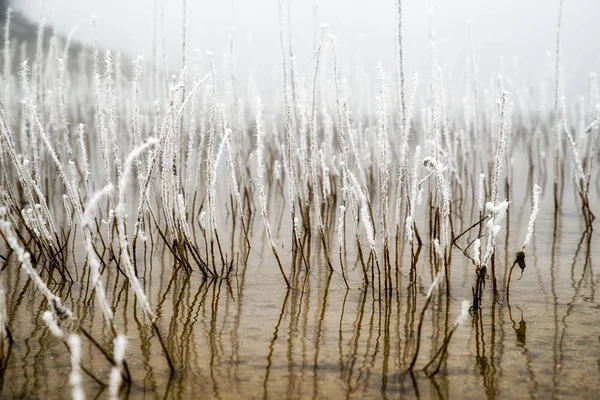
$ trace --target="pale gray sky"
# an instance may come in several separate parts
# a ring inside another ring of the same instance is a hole
[[[438,52],[447,76],[462,71],[469,53],[467,21],[472,20],[475,53],[482,78],[501,71],[501,56],[506,60],[506,68],[512,68],[514,57],[518,57],[520,71],[525,79],[540,77],[549,63],[548,52],[554,53],[559,0],[404,0],[404,20],[405,60],[409,70],[417,69],[424,76],[428,75],[428,55],[429,13],[432,8],[433,25],[438,37]],[[242,74],[249,71],[260,77],[268,77],[280,64],[277,0],[188,0],[188,35],[190,54],[194,48],[209,49],[219,56],[228,50],[231,26],[235,27],[234,35],[238,64]],[[160,0],[43,0],[46,21],[66,33],[77,26],[76,38],[85,42],[92,42],[91,14],[97,16],[98,32],[101,45],[135,56],[139,54],[151,59],[155,6]],[[320,0],[318,8],[319,23],[328,23],[328,32],[337,36],[340,55],[346,71],[351,71],[356,64],[375,69],[380,60],[390,72],[393,66],[395,19],[395,0]],[[564,74],[570,87],[584,88],[587,74],[600,71],[600,0],[565,0],[562,41]],[[288,0],[291,5],[293,40],[300,68],[305,75],[311,66],[315,21],[315,0]],[[182,0],[165,0],[166,38],[170,63],[178,68],[181,57]],[[40,13],[40,0],[18,0],[14,6],[36,20]]]

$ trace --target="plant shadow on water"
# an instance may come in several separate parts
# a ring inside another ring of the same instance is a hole
[[[503,75],[480,83],[472,55],[465,89],[449,92],[438,60],[435,33],[430,33],[431,82],[425,99],[417,99],[418,75],[407,94],[402,51],[401,4],[398,0],[397,67],[393,91],[381,64],[375,81],[368,74],[353,85],[341,73],[335,41],[323,26],[316,36],[314,66],[308,77],[299,77],[291,47],[285,43],[282,3],[278,1],[282,57],[281,96],[263,98],[251,82],[244,89],[236,77],[233,38],[222,88],[213,54],[196,54],[194,71],[172,76],[158,53],[149,65],[135,59],[130,77],[123,73],[130,62],[96,47],[72,55],[64,38],[43,39],[50,32],[41,25],[32,68],[25,56],[16,74],[17,44],[5,39],[0,101],[0,398],[64,398],[68,386],[74,398],[218,398],[564,398],[594,398],[600,391],[600,305],[595,294],[600,275],[592,262],[600,257],[593,210],[599,195],[600,86],[596,75],[589,78],[588,107],[569,104],[560,95],[560,47],[557,43],[553,98],[523,85],[522,93]],[[9,12],[4,37],[11,38]],[[534,87],[548,85],[543,77]]]

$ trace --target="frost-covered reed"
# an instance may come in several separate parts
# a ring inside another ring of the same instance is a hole
[[[82,386],[81,365],[80,367],[81,359],[81,341],[78,335],[72,334],[68,336],[68,343],[71,355],[71,373],[69,379],[69,381],[72,387],[72,398],[75,400],[83,400],[85,397],[84,391]]]
[[[283,278],[287,286],[290,287],[290,283],[284,270],[273,239],[271,226],[269,222],[268,216],[267,201],[264,174],[265,176],[264,145],[264,134],[262,126],[262,106],[262,102],[260,96],[256,102],[257,106],[256,117],[256,155],[257,165],[258,187],[259,197],[261,210],[260,212],[262,217],[266,235],[273,254],[275,257]]]

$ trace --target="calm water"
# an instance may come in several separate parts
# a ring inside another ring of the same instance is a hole
[[[126,356],[133,378],[133,385],[121,395],[133,398],[462,398],[598,398],[600,389],[600,305],[595,293],[600,277],[596,260],[600,255],[597,233],[584,232],[582,220],[567,190],[565,208],[555,224],[550,196],[545,197],[531,246],[526,251],[527,267],[520,282],[517,267],[512,279],[510,305],[504,295],[505,276],[524,237],[530,206],[521,200],[515,202],[510,217],[509,244],[503,228],[497,258],[500,290],[495,300],[488,280],[481,310],[473,313],[455,334],[435,376],[429,377],[420,371],[436,353],[460,311],[461,300],[472,299],[471,289],[475,282],[475,268],[457,248],[453,249],[449,297],[441,284],[424,319],[420,353],[415,374],[402,373],[410,363],[415,350],[417,323],[433,274],[428,245],[423,246],[417,267],[417,282],[410,282],[408,248],[403,246],[400,289],[383,298],[361,285],[360,267],[349,244],[347,256],[351,288],[347,290],[341,275],[315,263],[310,271],[299,270],[293,279],[294,290],[286,290],[257,218],[253,243],[246,269],[240,262],[237,275],[226,281],[205,281],[200,274],[188,275],[183,268],[178,268],[162,246],[147,254],[143,280],[178,370],[171,377],[156,337],[146,323],[124,278],[113,269],[106,269],[108,295],[116,315],[116,325],[124,330],[129,340]],[[5,271],[10,326],[16,341],[0,378],[0,398],[69,398],[70,359],[62,343],[53,337],[40,319],[48,304],[23,274],[11,265]],[[109,348],[110,333],[104,326],[92,292],[87,288],[88,276],[80,269],[77,284],[50,286],[98,340]],[[107,381],[110,365],[90,343],[83,339],[82,364]],[[108,393],[84,375],[86,396],[104,398]],[[291,264],[285,222],[278,243],[287,243],[279,249],[285,266]]]

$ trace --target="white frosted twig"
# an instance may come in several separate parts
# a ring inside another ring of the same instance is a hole
[[[313,69],[312,94],[310,121],[310,156],[309,163],[310,167],[313,198],[313,202],[318,225],[321,235],[324,235],[324,227],[321,209],[321,199],[318,181],[317,167],[318,163],[317,138],[317,127],[316,114],[318,83],[319,68],[321,53],[326,26],[322,26],[320,38],[315,54],[315,61]]]
[[[64,335],[63,331],[62,330],[58,325],[56,321],[52,312],[50,311],[46,311],[43,315],[43,319],[54,336],[60,339],[63,339]]]
[[[377,97],[377,136],[379,151],[379,174],[380,196],[383,228],[384,246],[387,249],[389,237],[388,216],[389,201],[388,197],[390,174],[389,169],[388,128],[387,124],[388,117],[387,108],[387,104],[385,96],[385,73],[380,63],[378,69],[379,93]]]
[[[109,393],[111,399],[118,399],[119,390],[121,382],[121,369],[123,365],[124,360],[127,341],[126,337],[122,335],[118,335],[113,342],[113,357],[115,362],[111,370],[109,380]]]
[[[297,238],[300,238],[301,226],[300,220],[298,217],[294,217],[293,226],[293,228],[295,232]]]
[[[217,230],[216,219],[216,195],[217,197],[216,186],[220,162],[224,152],[230,136],[231,130],[227,128],[223,137],[220,143],[211,165],[211,176],[209,188],[210,196],[211,200],[209,213],[210,221],[210,225],[213,230]]]
[[[235,165],[232,148],[229,137],[224,138],[227,155],[227,162],[229,171],[230,183],[233,190],[237,205],[238,211],[240,214],[240,219],[244,222],[244,216],[243,205],[241,196],[236,176],[236,172]]]
[[[501,98],[499,101],[499,131],[497,145],[496,155],[494,160],[494,164],[492,184],[491,202],[495,205],[497,203],[500,185],[500,176],[502,172],[503,162],[505,158],[507,142],[506,139],[506,127],[507,123],[506,112],[506,99],[509,92],[503,91]]]
[[[360,218],[363,224],[367,238],[368,243],[371,250],[376,253],[376,246],[374,238],[374,232],[373,227],[370,216],[367,199],[365,195],[362,191],[355,175],[351,172],[349,172],[348,177],[351,189],[360,203],[359,208],[360,214]]]
[[[81,342],[79,336],[75,334],[70,334],[67,341],[70,350],[71,360],[71,372],[69,380],[72,387],[72,398],[75,400],[83,400],[85,396],[82,385],[81,366],[80,364],[81,360]]]
[[[482,173],[479,175],[478,186],[478,203],[479,211],[483,213],[485,202],[485,186],[484,188],[485,180],[485,175],[486,174]]]
[[[257,162],[258,185],[259,197],[261,205],[261,213],[265,230],[269,244],[278,264],[281,273],[288,287],[290,287],[290,284],[284,271],[274,243],[268,218],[267,202],[264,179],[265,170],[264,151],[264,134],[262,126],[262,103],[260,95],[257,100],[256,128],[257,146],[256,154]]]
[[[104,85],[105,83],[104,91],[106,98],[108,104],[105,104],[109,111],[109,122],[108,126],[112,140],[114,161],[116,172],[117,181],[119,181],[122,170],[121,169],[121,155],[118,138],[117,125],[116,104],[117,100],[113,90],[113,62],[110,50],[105,51],[105,78]]]
[[[146,143],[130,152],[125,162],[122,176],[119,183],[118,200],[117,206],[115,212],[118,227],[119,243],[122,250],[121,255],[125,271],[142,309],[154,323],[155,315],[151,308],[150,304],[136,275],[128,251],[129,246],[125,228],[125,195],[129,187],[129,183],[131,179],[133,161],[142,154],[144,151],[158,143],[157,139],[151,137]]]
[[[183,232],[187,240],[191,240],[191,232],[188,225],[186,215],[186,208],[184,196],[183,194],[179,194],[177,198],[177,205],[176,209]]]
[[[261,207],[261,214],[267,237],[269,243],[272,248],[276,248],[272,237],[271,227],[268,218],[267,203],[265,183],[265,177],[264,144],[264,133],[262,128],[263,110],[262,99],[259,97],[256,102],[257,103],[256,126],[256,140],[257,146],[256,153],[259,199]]]
[[[343,250],[344,238],[344,229],[345,223],[344,225],[346,207],[342,205],[341,207],[340,205],[340,213],[338,225],[338,245],[341,251],[342,248]]]
[[[473,248],[473,257],[475,264],[476,268],[480,268],[481,264],[481,256],[480,252],[481,248],[481,242],[479,238],[474,241]]]
[[[69,198],[66,194],[64,195],[63,196],[63,203],[65,211],[65,215],[67,220],[67,224],[68,226],[72,226],[71,209],[69,203]]]
[[[534,227],[537,215],[540,209],[540,200],[541,188],[536,184],[533,189],[532,194],[533,194],[532,209],[528,225],[527,233],[521,251],[524,251],[529,244],[533,235]]]
[[[89,198],[91,195],[91,176],[90,169],[88,161],[87,151],[85,143],[85,124],[79,124],[78,134],[79,144],[81,155],[81,164],[84,175],[84,179],[86,195]]]
[[[140,82],[142,70],[142,57],[140,56],[135,60],[134,67],[134,79],[132,83],[133,97],[132,124],[132,131],[134,142],[134,146],[138,147],[142,145],[140,121]],[[140,158],[137,158],[136,162],[136,166],[138,177],[138,183],[140,187],[140,191],[142,190],[143,178],[142,163]]]
[[[402,112],[407,114],[402,116],[402,132],[398,170],[397,190],[396,197],[396,226],[400,226],[400,215],[402,199],[402,191],[405,185],[408,191],[409,168],[408,163],[408,156],[409,142],[412,123],[412,117],[416,92],[419,81],[419,74],[415,73],[410,99],[407,107],[403,101],[404,93],[401,94],[402,98]],[[415,152],[415,162],[420,156],[420,146],[417,145]],[[412,239],[412,224],[409,233],[407,228],[406,237],[410,242]],[[409,208],[412,200],[410,197],[412,192],[405,194],[409,201]],[[403,91],[404,84],[402,79],[401,91]]]
[[[104,286],[100,278],[100,269],[101,263],[97,255],[93,246],[93,234],[92,227],[94,224],[94,210],[102,197],[112,192],[114,186],[110,184],[100,190],[94,193],[85,208],[83,219],[83,227],[85,238],[85,246],[90,268],[91,282],[92,290],[95,289],[95,295],[104,317],[107,324],[112,324],[113,315],[109,304],[106,298]]]
[[[412,243],[413,237],[413,232],[414,214],[416,206],[417,197],[419,185],[419,171],[421,147],[417,144],[414,155],[412,178],[412,182],[409,205],[409,214],[406,219],[406,223],[405,227],[406,233],[406,238],[409,243]]]

